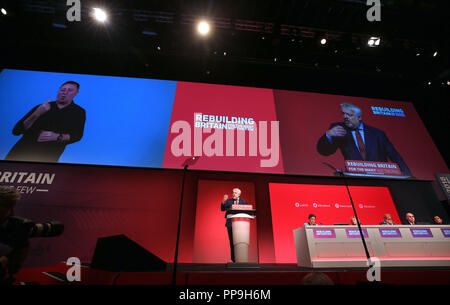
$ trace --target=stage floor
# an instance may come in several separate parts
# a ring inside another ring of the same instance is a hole
[[[367,269],[357,268],[327,268],[315,269],[299,267],[295,264],[260,264],[258,269],[229,269],[226,264],[179,264],[177,268],[177,285],[233,286],[258,286],[301,285],[303,277],[312,272],[321,272],[325,274],[337,285],[354,285],[368,282],[366,277]],[[70,267],[62,262],[52,267],[24,268],[15,276],[16,280],[15,284],[33,283],[44,285],[171,285],[173,277],[173,264],[168,264],[166,270],[154,272],[115,272],[92,269],[87,264],[83,264],[80,269],[81,273],[81,282],[67,282],[66,273]],[[381,268],[380,277],[381,283],[393,285],[450,285],[450,268],[434,267],[416,268]]]

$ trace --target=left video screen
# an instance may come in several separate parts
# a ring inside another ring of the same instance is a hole
[[[0,160],[71,163],[162,168],[165,148],[177,83],[177,81],[60,73],[3,69],[0,74]]]

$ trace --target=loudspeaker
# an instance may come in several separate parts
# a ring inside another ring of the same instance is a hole
[[[98,238],[96,246],[90,267],[96,269],[111,271],[135,272],[146,271],[162,271],[166,269],[166,263],[162,260],[124,235],[116,235],[118,236],[113,236]]]

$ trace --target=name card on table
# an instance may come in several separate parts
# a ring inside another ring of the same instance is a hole
[[[444,228],[441,229],[441,230],[443,234],[444,237],[449,238],[450,236],[450,229]]]
[[[402,236],[399,229],[397,228],[388,228],[390,229],[384,228],[380,228],[379,230],[381,237],[386,238],[401,238]]]
[[[427,228],[411,228],[411,233],[413,237],[418,238],[424,237],[425,238],[429,238],[433,237],[431,230]]]
[[[359,229],[346,229],[347,238],[360,238],[360,233]],[[368,238],[368,234],[367,229],[362,229],[364,238]]]
[[[333,229],[313,229],[313,232],[314,238],[336,238],[335,230]]]

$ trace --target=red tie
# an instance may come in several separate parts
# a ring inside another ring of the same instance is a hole
[[[359,149],[361,155],[363,160],[367,159],[366,158],[366,150],[364,142],[360,133],[358,129],[355,130],[357,142]]]

